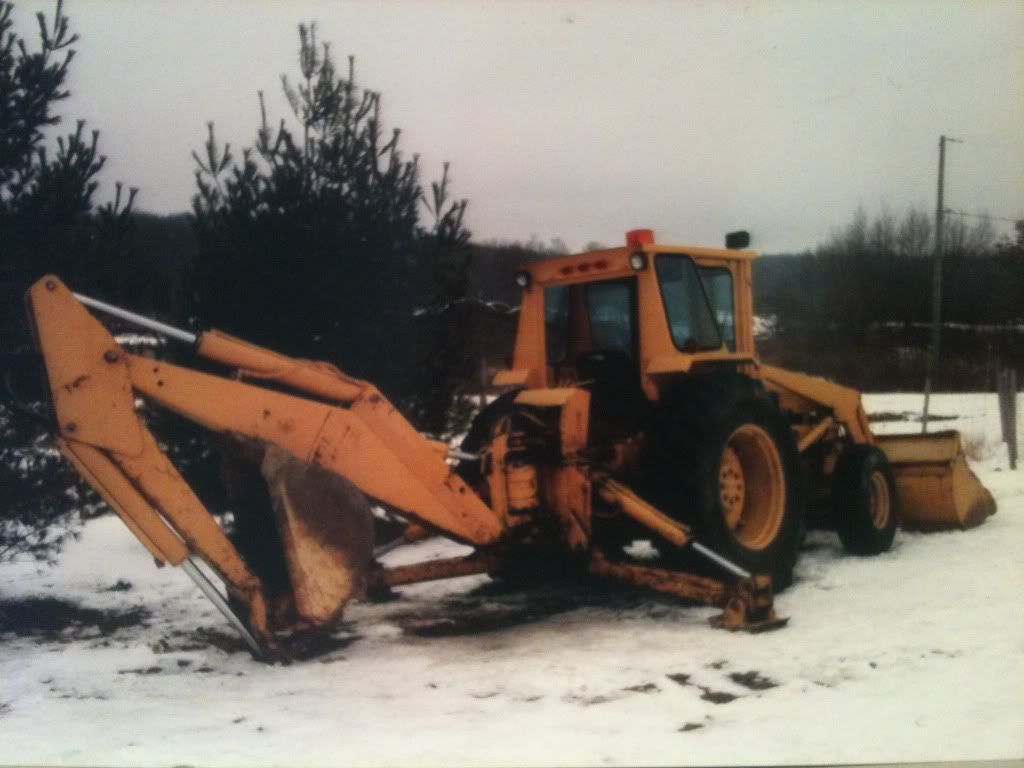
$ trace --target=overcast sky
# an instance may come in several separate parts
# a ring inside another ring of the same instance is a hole
[[[69,127],[78,116],[100,130],[102,150],[108,157],[102,201],[116,178],[141,188],[138,208],[163,213],[188,210],[194,186],[190,153],[203,145],[208,120],[235,146],[252,144],[258,120],[257,90],[266,91],[272,119],[287,114],[279,75],[296,73],[297,24],[314,19],[339,60],[354,53],[360,84],[382,92],[385,123],[403,129],[403,149],[421,154],[424,182],[440,175],[443,160],[451,161],[456,194],[470,199],[469,224],[478,239],[562,238],[573,249],[593,240],[617,245],[630,227],[653,227],[660,241],[715,245],[729,229],[748,228],[762,252],[811,248],[849,220],[859,203],[872,215],[884,203],[897,215],[911,205],[934,211],[939,134],[963,138],[947,156],[947,202],[954,209],[1011,217],[1024,216],[1024,7],[1020,0],[804,2],[349,2],[163,2],[66,0],[73,27],[81,36],[70,82],[73,95],[61,110]],[[16,2],[21,31],[31,33],[36,9],[52,14],[53,2]]]

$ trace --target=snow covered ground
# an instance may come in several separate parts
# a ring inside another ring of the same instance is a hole
[[[873,560],[844,557],[834,535],[820,531],[809,536],[794,586],[777,598],[778,611],[792,619],[784,630],[762,635],[729,634],[706,625],[713,611],[631,592],[590,593],[567,587],[530,594],[497,590],[485,576],[410,587],[394,602],[352,606],[333,650],[315,659],[286,666],[259,665],[243,652],[218,614],[176,569],[157,569],[119,520],[109,516],[88,523],[81,540],[68,546],[55,569],[25,562],[0,566],[0,600],[59,598],[107,618],[0,638],[0,764],[249,765],[767,764],[1024,757],[1024,470],[1009,471],[1004,447],[999,444],[995,396],[938,396],[931,413],[959,417],[933,426],[963,429],[976,471],[998,500],[999,513],[970,533],[900,534],[892,551]],[[391,564],[451,554],[457,547],[436,540],[392,552]],[[870,411],[895,413],[919,410],[921,396],[879,395],[866,398]],[[914,424],[886,422],[879,430],[913,430]]]

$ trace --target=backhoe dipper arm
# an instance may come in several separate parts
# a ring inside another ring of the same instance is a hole
[[[29,289],[27,301],[38,347],[44,360],[62,452],[121,517],[151,553],[161,561],[188,565],[189,554],[200,555],[225,580],[232,596],[248,606],[247,622],[256,634],[266,637],[270,630],[266,598],[259,578],[248,568],[239,553],[163,452],[135,410],[136,393],[214,431],[242,435],[279,446],[299,458],[346,477],[368,495],[405,511],[417,522],[461,541],[481,545],[495,542],[505,531],[506,522],[465,485],[444,460],[443,446],[421,436],[375,388],[323,364],[294,360],[214,331],[198,336],[196,348],[200,355],[237,368],[245,375],[276,381],[318,399],[288,394],[126,353],[103,327],[56,277],[46,276]]]
[[[188,559],[192,554],[202,557],[226,583],[232,596],[246,606],[248,615],[242,617],[255,634],[265,639],[269,634],[267,605],[260,580],[252,573],[225,534],[161,450],[137,414],[125,355],[102,325],[85,310],[55,277],[47,277],[33,285],[26,298],[38,348],[43,355],[59,437],[58,448],[160,563],[184,566],[194,580],[205,579]]]

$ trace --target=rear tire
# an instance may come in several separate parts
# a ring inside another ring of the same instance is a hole
[[[847,449],[838,460],[832,483],[832,501],[837,531],[846,551],[861,556],[877,555],[890,549],[898,523],[899,514],[894,475],[885,453],[874,445],[854,445]]]
[[[668,514],[692,526],[697,539],[739,566],[755,574],[769,574],[777,591],[791,584],[802,535],[804,499],[802,473],[796,441],[784,415],[759,382],[738,374],[706,376],[688,382],[669,398],[667,448],[659,462],[662,491],[658,494]]]

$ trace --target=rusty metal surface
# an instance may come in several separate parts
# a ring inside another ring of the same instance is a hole
[[[394,586],[492,572],[500,565],[500,559],[491,553],[483,552],[476,552],[463,557],[432,560],[414,564],[372,571],[369,575],[368,584]]]
[[[729,585],[717,580],[678,571],[619,562],[611,562],[596,552],[591,558],[589,569],[591,573],[640,587],[723,608],[723,613],[710,619],[712,626],[733,631],[759,632],[784,627],[789,618],[779,618],[773,608],[773,595],[770,577],[759,575],[741,579]]]
[[[631,585],[641,587],[710,605],[723,606],[727,597],[727,590],[722,581],[683,572],[607,560],[603,555],[595,552],[590,559],[589,570],[595,575],[611,578]]]
[[[320,467],[300,461],[286,451],[270,445],[264,455],[261,470],[270,492],[276,524],[281,535],[296,610],[299,617],[314,626],[328,625],[338,619],[349,599],[363,597],[373,549],[373,524],[368,500],[351,482]]]
[[[571,550],[579,552],[584,550],[589,546],[592,533],[592,485],[588,476],[581,468],[574,466],[566,466],[547,471],[550,506],[557,517],[562,540]]]
[[[737,581],[729,587],[722,614],[709,619],[712,626],[731,631],[741,631],[755,633],[773,630],[785,626],[788,622],[788,618],[779,617],[774,610],[771,580],[768,576],[759,575]]]

